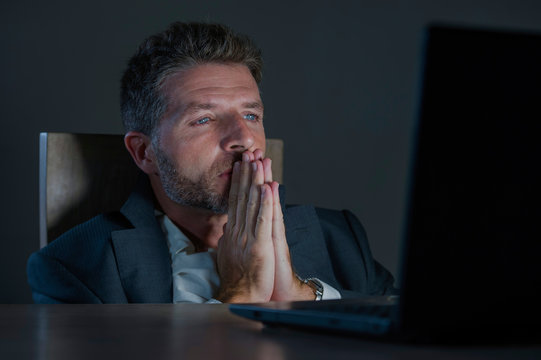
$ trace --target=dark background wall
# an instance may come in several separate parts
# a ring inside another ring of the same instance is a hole
[[[0,302],[31,302],[25,268],[27,256],[38,248],[38,133],[44,131],[99,133],[122,133],[118,105],[118,85],[124,66],[140,41],[175,20],[200,20],[222,22],[253,37],[264,51],[265,67],[262,91],[266,109],[267,136],[284,138],[286,145],[285,182],[288,186],[288,203],[313,203],[325,207],[351,209],[364,223],[376,258],[397,275],[411,140],[417,105],[423,29],[428,22],[436,21],[483,26],[541,31],[541,2],[520,0],[466,1],[423,0],[287,1],[154,1],[132,0],[79,2],[66,0],[36,1],[4,1],[0,4],[1,68],[1,96],[0,119],[3,131],[0,143],[2,175],[0,179],[1,200]]]

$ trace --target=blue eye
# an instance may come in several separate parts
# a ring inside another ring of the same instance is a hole
[[[209,117],[205,117],[205,118],[200,119],[196,121],[197,126],[198,125],[202,125],[208,122],[209,120],[210,122],[210,118]]]
[[[248,114],[244,115],[244,118],[251,121],[255,121],[258,120],[258,116],[254,114]]]

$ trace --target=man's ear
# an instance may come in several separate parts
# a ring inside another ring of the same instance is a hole
[[[140,132],[131,131],[125,134],[124,141],[125,145],[128,151],[139,168],[148,175],[157,174],[158,171],[155,156],[150,137]]]

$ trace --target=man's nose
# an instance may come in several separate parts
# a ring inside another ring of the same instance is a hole
[[[228,119],[225,125],[224,135],[222,139],[222,146],[225,151],[230,151],[241,152],[249,149],[253,146],[255,141],[253,132],[246,120],[240,115]]]

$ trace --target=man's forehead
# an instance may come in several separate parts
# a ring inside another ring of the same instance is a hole
[[[200,90],[204,90],[218,92],[233,89],[237,91],[259,91],[257,84],[250,71],[244,64],[221,64],[209,63],[194,66],[176,71],[165,78],[161,88],[167,92],[192,92]]]
[[[228,111],[235,108],[238,111],[245,110],[249,110],[263,113],[264,107],[260,98],[253,96],[246,96],[237,92],[233,92],[227,95],[221,94],[212,94],[209,96],[202,97],[194,96],[177,96],[169,99],[167,112],[171,114],[174,113],[178,117],[206,111]]]
[[[169,110],[179,111],[204,110],[225,106],[238,106],[263,111],[263,106],[257,84],[246,66],[239,64],[203,64],[179,71],[171,75],[164,81],[162,90],[168,101],[168,105],[174,108]]]

